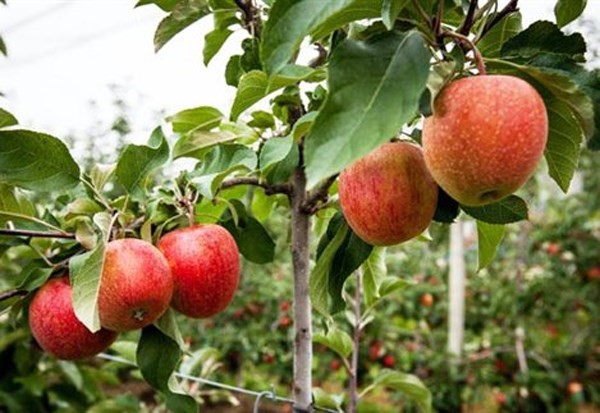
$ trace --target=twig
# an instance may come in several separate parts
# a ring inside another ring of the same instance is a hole
[[[242,11],[244,15],[244,25],[245,27],[253,37],[260,38],[261,34],[262,26],[259,11],[257,7],[254,4],[253,0],[234,0],[236,4]]]
[[[508,4],[504,8],[494,15],[494,16],[491,20],[487,22],[482,31],[480,35],[480,39],[482,37],[507,15],[518,10],[518,0],[510,0]]]
[[[355,323],[354,328],[351,364],[349,390],[349,396],[350,400],[349,407],[349,412],[354,413],[357,411],[359,395],[358,394],[358,366],[360,339],[362,330],[361,321],[361,308],[362,286],[362,273],[360,267],[356,272],[356,287],[353,308]]]
[[[250,185],[257,186],[263,188],[267,195],[271,195],[279,193],[282,194],[290,195],[292,190],[291,185],[286,183],[282,184],[269,184],[261,181],[256,177],[235,177],[223,181],[219,187],[219,190],[241,185]]]
[[[317,50],[318,54],[314,59],[310,61],[308,65],[312,68],[315,68],[319,67],[325,63],[327,59],[328,53],[327,49],[320,43],[315,43],[315,46]]]
[[[426,23],[428,27],[432,27],[432,21],[430,17],[424,9],[423,9],[421,3],[420,5],[420,0],[413,0],[413,3],[418,12],[423,19]]]
[[[460,45],[467,45],[469,49],[473,52],[476,64],[480,75],[486,75],[487,73],[484,62],[483,57],[471,39],[464,35],[451,31],[444,31],[441,36],[454,38],[456,42]]]
[[[75,234],[68,233],[64,232],[48,232],[27,230],[7,229],[0,229],[0,235],[15,236],[21,236],[39,238],[47,238],[70,239],[75,239]]]
[[[459,28],[458,28],[457,32],[464,35],[468,35],[475,21],[474,16],[475,18],[475,13],[478,7],[478,0],[471,0],[469,6],[467,13],[463,22]]]
[[[0,302],[17,296],[24,296],[28,294],[28,292],[24,290],[13,290],[11,291],[5,292],[0,294]]]
[[[308,214],[314,214],[319,208],[319,203],[326,203],[328,198],[328,191],[331,186],[336,180],[339,174],[335,174],[326,179],[321,185],[314,190],[309,193],[306,198],[302,206],[303,211]]]

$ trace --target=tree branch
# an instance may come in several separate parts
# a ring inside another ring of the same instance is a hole
[[[11,290],[13,291],[9,291],[2,293],[0,293],[0,302],[17,296],[24,296],[28,294],[28,292],[24,290]]]
[[[486,75],[487,73],[483,59],[483,57],[471,39],[466,36],[456,32],[450,31],[443,31],[442,36],[446,37],[450,37],[454,39],[457,44],[462,47],[463,45],[468,47],[473,52],[476,64],[480,75]]]
[[[328,191],[331,186],[336,180],[339,174],[335,174],[326,179],[321,185],[314,190],[309,193],[306,198],[302,206],[302,210],[306,213],[310,215],[314,214],[319,208],[319,203],[326,203],[328,198]]]
[[[52,232],[34,231],[28,230],[6,229],[0,229],[0,235],[13,236],[22,236],[40,238],[48,238],[71,239],[76,239],[75,234],[68,233],[64,232]]]
[[[257,186],[263,188],[267,195],[271,195],[279,193],[281,194],[290,195],[292,191],[291,185],[287,183],[281,184],[269,184],[265,182],[261,182],[258,177],[237,177],[224,180],[220,185],[219,190],[241,185],[248,185]]]
[[[467,13],[463,22],[457,31],[461,34],[468,35],[475,21],[474,16],[475,18],[475,13],[478,7],[478,0],[471,0],[469,6]]]
[[[513,12],[518,11],[518,0],[510,0],[508,4],[500,11],[496,13],[492,19],[486,23],[480,35],[480,38],[484,36],[488,32],[507,15]]]
[[[242,11],[244,15],[244,25],[251,35],[257,38],[261,37],[262,26],[262,22],[260,18],[260,14],[259,10],[255,5],[253,0],[234,0],[236,4]]]

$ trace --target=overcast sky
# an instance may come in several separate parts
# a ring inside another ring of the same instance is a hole
[[[216,106],[227,114],[235,90],[225,85],[222,73],[228,56],[234,52],[231,47],[219,54],[207,69],[202,62],[203,35],[212,28],[212,19],[206,18],[185,30],[156,54],[153,50],[152,37],[157,24],[166,15],[159,9],[150,5],[133,10],[134,0],[8,0],[8,7],[0,7],[0,32],[9,47],[9,59],[0,58],[0,90],[7,96],[0,100],[0,106],[12,111],[24,126],[61,136],[73,131],[85,131],[110,109],[111,94],[107,85],[119,84],[127,91],[127,101],[132,105],[145,137],[155,125],[156,111],[163,109],[169,114],[188,107],[203,105]],[[545,0],[522,0],[520,4],[526,24],[537,19],[553,19],[551,6],[556,2]],[[586,16],[600,20],[600,0],[588,0]],[[92,110],[89,101],[96,101],[99,106]],[[232,38],[228,44],[236,44]]]

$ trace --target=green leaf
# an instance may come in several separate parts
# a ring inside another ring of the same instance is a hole
[[[173,150],[173,159],[176,159],[184,157],[202,159],[206,153],[208,148],[212,147],[220,143],[232,142],[240,137],[232,132],[227,130],[211,131],[202,131],[200,130],[186,134],[176,141]]]
[[[299,141],[303,137],[307,135],[311,129],[318,114],[315,110],[307,113],[300,118],[294,125],[292,130],[292,134],[295,140]]]
[[[578,18],[583,12],[587,4],[587,0],[558,0],[555,6],[554,11],[556,18],[557,23],[559,27],[563,27]]]
[[[170,14],[160,22],[155,33],[154,38],[155,51],[157,52],[169,41],[177,34],[206,15],[211,13],[206,0],[179,0]]]
[[[428,77],[430,54],[421,35],[416,32],[401,33],[389,32],[381,36],[364,41],[347,40],[335,49],[329,64],[329,94],[306,140],[305,147],[306,170],[309,187],[313,187],[321,180],[339,171],[349,164],[368,153],[397,134],[401,127],[416,114],[421,95],[425,89]]]
[[[233,32],[228,29],[215,29],[205,35],[204,40],[205,42],[203,52],[203,61],[205,66],[207,66],[215,55],[216,55]]]
[[[511,195],[495,203],[477,207],[468,207],[461,204],[461,208],[469,215],[481,221],[492,224],[506,224],[528,219],[528,209],[525,201],[515,195]]]
[[[557,99],[545,101],[549,122],[549,132],[548,141],[544,153],[548,166],[550,176],[556,181],[561,189],[566,193],[577,167],[581,144],[583,137],[583,132],[571,110],[565,103]]]
[[[32,291],[42,286],[46,282],[53,272],[53,268],[42,268],[32,265],[30,267],[26,267],[23,271],[24,275],[22,283],[18,287],[19,290],[23,290]]]
[[[546,21],[537,21],[523,31],[509,39],[501,48],[501,56],[506,57],[531,57],[543,53],[551,53],[568,55],[578,60],[583,60],[586,49],[585,41],[582,35],[578,33],[574,33],[570,35],[566,35],[553,23]]]
[[[280,162],[285,159],[291,150],[294,142],[293,136],[289,136],[280,138],[276,137],[270,138],[263,146],[260,152],[259,159],[259,166],[262,174],[266,175]]]
[[[296,83],[300,81],[319,81],[323,79],[324,73],[320,70],[313,69],[309,67],[296,65],[286,65],[281,72],[269,80],[266,73],[259,70],[253,70],[242,75],[239,82],[238,88],[231,111],[231,119],[236,120],[244,110],[249,108],[263,98],[277,90]]]
[[[35,216],[35,209],[32,203],[27,199],[14,187],[0,183],[0,226],[4,225],[7,221],[11,219],[8,215],[2,215],[2,213],[9,213],[27,216]]]
[[[395,292],[403,290],[415,284],[405,279],[400,278],[392,276],[384,278],[381,283],[379,290],[379,294],[382,299],[389,295]]]
[[[6,44],[3,38],[3,37],[0,36],[0,53],[5,56],[8,56],[8,52]]]
[[[373,384],[369,386],[361,393],[360,397],[371,391],[377,386],[381,386],[400,391],[403,395],[417,404],[421,413],[428,413],[432,412],[432,398],[431,394],[427,388],[417,376],[393,371],[388,369],[383,369],[375,379]]]
[[[232,199],[231,203],[235,207],[237,216],[237,223],[230,210],[226,211],[218,223],[230,232],[235,240],[240,252],[247,260],[260,264],[264,264],[273,261],[275,252],[275,243],[269,234],[260,222],[256,219],[248,214],[244,205],[240,202]]]
[[[433,219],[434,221],[442,223],[453,223],[460,211],[459,205],[457,201],[452,198],[440,187],[438,194],[438,199]]]
[[[310,34],[315,38],[319,38],[352,21],[362,19],[379,17],[382,9],[381,0],[330,0],[326,1],[318,0],[278,0],[271,9],[269,17],[263,31],[261,54],[261,58],[266,72],[270,75],[277,73],[290,61],[298,49],[303,39]]]
[[[480,52],[487,57],[499,57],[502,47],[506,42],[509,39],[521,32],[522,28],[522,17],[520,12],[514,12],[507,15],[486,34],[477,44]]]
[[[153,4],[159,7],[163,10],[169,12],[173,10],[179,1],[180,0],[139,0],[135,6],[136,7],[138,7],[146,5]]]
[[[385,260],[386,254],[386,247],[374,247],[368,259],[362,264],[363,276],[363,284],[365,305],[369,307],[373,306],[380,298],[380,286],[387,274],[387,268]]]
[[[117,180],[123,185],[128,192],[136,197],[141,198],[144,196],[143,191],[145,180],[152,171],[165,163],[169,157],[169,148],[165,137],[160,127],[158,127],[153,131],[149,140],[148,145],[138,145],[130,144],[125,147],[118,160],[115,172]]]
[[[183,134],[199,130],[200,131],[209,131],[219,125],[224,116],[218,109],[208,106],[195,107],[197,108],[187,109],[179,112],[166,118],[166,121],[172,124],[173,131],[177,133]]]
[[[351,337],[345,332],[337,328],[332,328],[325,334],[315,334],[312,341],[326,346],[337,353],[343,358],[347,358],[351,354],[353,347],[353,343]]]
[[[0,108],[0,128],[16,125],[18,124],[18,120],[12,114],[5,110]]]
[[[382,19],[384,24],[388,30],[392,30],[394,26],[396,20],[402,10],[411,0],[383,0],[382,11]]]
[[[104,187],[112,177],[114,175],[116,167],[116,163],[111,164],[95,164],[92,168],[90,172],[90,179],[93,186],[100,192],[102,192]]]
[[[27,130],[0,130],[0,182],[34,191],[63,191],[71,188],[79,183],[80,170],[64,143],[52,136]]]
[[[477,220],[478,246],[478,271],[479,271],[489,265],[494,258],[498,247],[503,239],[505,231],[505,226],[503,225],[490,224]]]
[[[137,362],[143,377],[152,387],[162,392],[166,399],[167,408],[171,411],[185,413],[197,413],[199,407],[194,399],[181,391],[176,383],[172,378],[181,356],[181,352],[177,343],[154,326],[152,325],[143,328],[136,355]]]
[[[77,317],[91,332],[96,332],[101,329],[97,305],[101,277],[104,265],[105,246],[104,242],[99,241],[93,250],[83,254],[72,257],[69,262],[69,270],[73,293],[72,294],[74,311]]]
[[[193,180],[198,186],[200,193],[206,197],[213,198],[216,192],[218,187],[224,178],[235,171],[245,170],[252,171],[256,168],[257,162],[257,156],[255,152],[245,145],[235,144],[229,145],[218,145],[207,152],[202,162],[200,162],[193,173]]]
[[[62,360],[58,360],[57,363],[59,367],[67,378],[68,378],[77,390],[82,390],[83,384],[83,378],[76,364],[73,362]]]
[[[162,333],[170,338],[177,343],[181,350],[185,347],[184,343],[183,338],[176,321],[174,312],[170,307],[160,318],[153,323]]]

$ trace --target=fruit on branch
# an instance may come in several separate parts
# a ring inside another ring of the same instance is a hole
[[[68,275],[60,278],[51,279],[37,291],[29,307],[29,323],[34,338],[43,350],[59,359],[68,360],[82,359],[96,355],[106,349],[115,341],[117,334],[106,329],[102,329],[95,333],[91,333],[76,317],[72,303],[72,289],[69,282]]]
[[[600,266],[596,266],[587,270],[586,275],[587,276],[589,280],[600,280]]]
[[[544,102],[536,90],[526,82],[516,77],[504,75],[484,75],[463,78],[450,83],[440,93],[434,101],[433,115],[425,119],[422,138],[425,161],[435,180],[449,195],[460,203],[469,206],[479,206],[495,202],[511,194],[521,187],[532,174],[543,154],[548,136],[548,119]]]
[[[419,300],[422,306],[427,307],[432,307],[434,303],[434,299],[433,295],[429,293],[425,293],[420,296]]]
[[[238,285],[240,272],[240,262],[238,248],[234,239],[227,230],[220,226],[210,224],[178,229],[167,234],[159,240],[158,247],[167,259],[173,275],[174,283],[174,291],[172,303],[173,308],[185,315],[195,318],[204,318],[212,316],[224,310],[232,300]]]
[[[366,156],[360,159],[345,169],[339,176],[339,193],[341,209],[350,227],[362,239],[371,245],[394,245],[408,240],[418,235],[428,227],[433,217],[437,205],[438,187],[425,166],[422,151],[418,146],[404,142],[393,142],[384,144]]]
[[[396,359],[391,355],[387,354],[389,355],[384,356],[384,357],[381,362],[383,366],[389,368],[393,367],[396,363]]]
[[[573,381],[568,384],[568,388],[567,388],[569,395],[573,396],[583,391],[583,387],[581,383],[574,381]]]
[[[169,307],[173,292],[173,280],[169,266],[165,258],[157,248],[145,241],[130,238],[112,241],[106,245],[105,260],[102,274],[98,300],[98,307],[101,326],[108,329],[120,332],[138,329],[150,324],[163,315]]]

